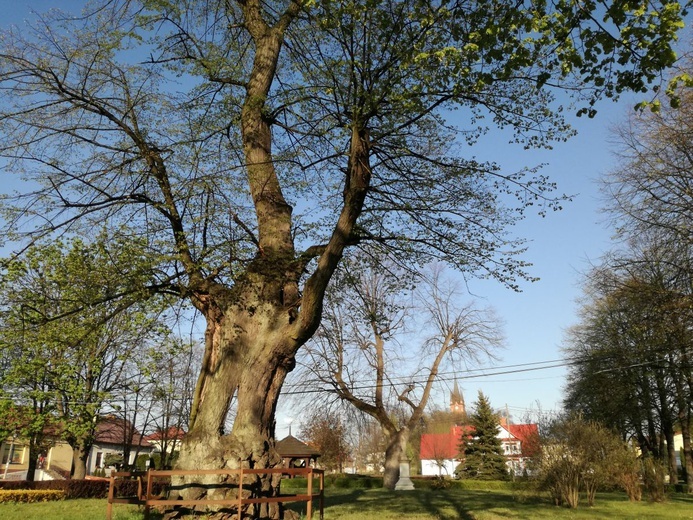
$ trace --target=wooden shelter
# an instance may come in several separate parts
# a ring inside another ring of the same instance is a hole
[[[320,455],[320,453],[306,444],[289,434],[288,436],[276,442],[276,448],[278,452],[282,457],[283,461],[283,466],[287,468],[308,468],[315,462]]]

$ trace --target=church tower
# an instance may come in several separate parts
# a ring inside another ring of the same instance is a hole
[[[450,396],[450,409],[452,413],[457,414],[465,414],[466,412],[465,404],[463,396],[459,388],[457,380],[455,378],[454,386]]]

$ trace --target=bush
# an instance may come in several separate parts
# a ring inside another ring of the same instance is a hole
[[[0,503],[6,503],[10,502],[19,503],[30,503],[50,501],[61,500],[65,498],[65,492],[60,490],[47,490],[25,489],[21,490],[17,489],[9,490],[4,489],[0,491]]]
[[[54,491],[63,494],[60,498],[71,499],[104,499],[108,497],[110,480],[53,480],[51,481],[0,481],[0,492],[19,492],[30,491],[35,492]],[[138,489],[138,481],[133,479],[117,479],[115,487],[115,497],[136,497]],[[152,492],[155,496],[163,494],[169,486],[170,479],[160,477],[153,480]],[[315,482],[316,490],[318,484]],[[303,483],[305,487],[305,478]]]
[[[594,504],[597,491],[611,490],[618,486],[626,490],[631,500],[638,500],[639,471],[636,452],[632,447],[624,443],[619,436],[599,423],[585,420],[579,415],[573,415],[555,420],[550,427],[548,436],[542,444],[539,456],[536,461],[535,474],[541,488],[547,491],[556,505],[566,505],[571,508],[577,508],[582,491],[586,496],[589,507]]]
[[[431,477],[415,476],[411,478],[414,484],[416,489],[442,489],[446,488],[470,490],[480,490],[484,491],[499,490],[511,490],[515,488],[516,484],[508,481],[492,480],[477,480],[469,479],[455,480],[444,477]]]
[[[515,485],[511,482],[503,480],[487,480],[483,481],[477,480],[460,480],[458,481],[452,481],[454,486],[460,489],[471,490],[481,490],[485,491],[504,490],[512,490]]]
[[[630,501],[640,501],[642,497],[641,477],[643,468],[638,456],[636,449],[632,446],[627,446],[623,449],[619,450],[612,454],[612,459],[614,467],[614,474],[616,483],[626,492]]]
[[[351,476],[342,475],[331,475],[325,478],[325,483],[326,487],[331,487],[341,489],[364,489],[381,488],[383,485],[383,479],[379,477]]]
[[[35,482],[34,489],[41,490],[60,490],[64,492],[66,499],[91,498],[107,498],[108,494],[109,482],[104,480],[71,480],[57,481],[49,481]]]
[[[109,481],[101,480],[71,480],[68,481],[66,498],[72,499],[81,498],[108,498]]]
[[[329,475],[325,477],[325,488],[356,489],[366,489],[381,488],[384,480],[380,477],[375,477],[355,475],[339,475]],[[291,479],[283,479],[281,485],[283,491],[286,490],[307,489],[307,479],[300,477]],[[319,480],[314,477],[313,488],[316,491],[319,487]]]
[[[148,469],[147,462],[150,458],[154,461],[154,465],[156,470],[169,469],[174,466],[179,456],[179,452],[176,451],[169,455],[167,459],[167,466],[165,469],[162,465],[162,454],[159,452],[145,453],[138,455],[135,461],[135,469],[138,471],[145,471]]]
[[[107,453],[104,458],[103,464],[106,468],[111,466],[116,467],[122,466],[124,462],[123,455],[119,453]]]
[[[687,484],[685,483],[680,482],[678,483],[673,485],[669,485],[667,489],[670,492],[685,494],[688,494]]]
[[[21,481],[8,481],[0,480],[0,490],[9,490],[30,489],[34,489],[33,484],[35,482]]]
[[[147,453],[138,455],[135,461],[135,469],[138,471],[145,471],[150,468],[147,463],[150,459],[154,461],[154,469],[161,469],[161,454],[156,452],[149,454]]]
[[[545,498],[545,492],[540,488],[538,480],[523,480],[514,482],[512,486],[512,490],[513,500],[519,503],[527,503],[531,501],[539,501],[543,502]]]
[[[668,473],[666,465],[662,462],[651,457],[648,457],[642,460],[643,469],[642,474],[644,487],[648,494],[649,500],[653,502],[661,502],[667,499],[666,490],[665,478]]]
[[[450,488],[451,484],[451,483],[450,479],[447,479],[443,477],[437,477],[437,478],[431,481],[431,489],[437,490]]]

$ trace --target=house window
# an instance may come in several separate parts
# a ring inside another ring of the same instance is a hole
[[[103,452],[98,452],[96,453],[95,464],[95,468],[101,468],[103,464]]]
[[[3,453],[2,464],[7,464],[8,460],[10,464],[21,464],[23,459],[24,450],[24,446],[18,446],[14,444],[9,444],[11,445],[7,446]]]

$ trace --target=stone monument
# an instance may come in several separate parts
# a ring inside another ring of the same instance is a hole
[[[395,490],[414,490],[414,485],[410,478],[410,461],[407,459],[400,459],[400,472],[399,479],[395,486]]]

